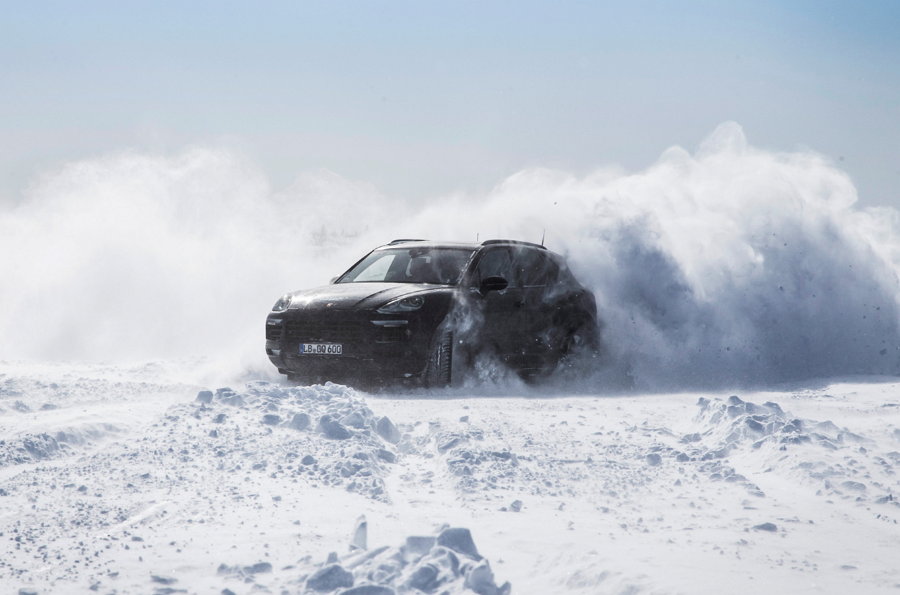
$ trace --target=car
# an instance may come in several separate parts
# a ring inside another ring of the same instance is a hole
[[[400,238],[370,252],[328,285],[286,294],[276,301],[266,320],[266,353],[279,372],[293,381],[304,383],[338,382],[353,385],[415,384],[430,387],[451,386],[473,373],[478,361],[489,361],[532,381],[547,377],[575,361],[577,355],[599,356],[600,335],[594,294],[577,281],[561,256],[536,243],[496,239],[475,243],[450,243]]]

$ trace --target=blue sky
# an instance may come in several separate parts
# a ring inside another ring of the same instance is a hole
[[[0,197],[15,201],[32,176],[65,162],[127,149],[168,152],[196,143],[230,146],[245,153],[268,173],[275,186],[288,184],[298,172],[326,168],[351,179],[373,182],[383,192],[416,202],[449,192],[487,188],[524,167],[550,165],[580,173],[612,163],[634,170],[649,165],[669,145],[693,148],[723,120],[738,121],[753,145],[780,150],[808,147],[832,157],[854,178],[864,205],[900,204],[900,2],[849,3],[826,0],[786,2],[357,2],[4,2],[0,33]]]

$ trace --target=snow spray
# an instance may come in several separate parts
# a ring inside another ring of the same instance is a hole
[[[642,172],[602,166],[584,177],[549,169],[527,169],[507,178],[486,194],[437,197],[412,206],[383,196],[371,185],[349,181],[329,172],[304,173],[288,188],[273,191],[263,173],[245,158],[217,148],[194,147],[172,156],[125,153],[69,164],[36,180],[18,202],[0,211],[0,359],[116,359],[238,356],[246,367],[267,370],[262,343],[264,318],[272,303],[285,291],[327,283],[371,248],[401,236],[464,241],[486,236],[537,241],[546,230],[546,246],[566,256],[575,274],[595,292],[603,324],[604,368],[646,390],[765,384],[816,377],[900,373],[900,287],[898,281],[900,212],[889,208],[860,209],[851,179],[826,157],[809,151],[773,152],[749,146],[739,125],[725,122],[693,153],[675,146]],[[585,370],[585,389],[601,389],[604,375]]]

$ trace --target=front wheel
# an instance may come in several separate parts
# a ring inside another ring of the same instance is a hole
[[[424,386],[431,388],[438,388],[450,386],[452,381],[453,333],[447,330],[439,330],[433,339],[430,354],[423,376]]]

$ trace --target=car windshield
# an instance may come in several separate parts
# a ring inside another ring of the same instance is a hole
[[[458,283],[465,266],[475,250],[462,248],[406,247],[375,250],[338,279],[336,283],[367,282],[388,282],[454,285]]]

